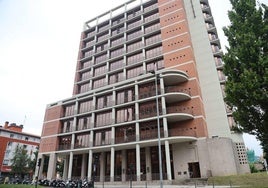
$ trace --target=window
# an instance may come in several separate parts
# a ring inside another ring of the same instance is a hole
[[[106,125],[110,125],[112,122],[112,112],[110,111],[106,111],[108,112],[104,112],[96,114],[95,122],[95,126],[98,127],[104,126]]]
[[[136,54],[135,54],[127,57],[127,65],[129,65],[137,63],[143,60],[143,56],[141,52]]]
[[[94,70],[94,76],[98,76],[99,75],[107,73],[106,72],[106,65],[100,67],[96,67]]]
[[[114,61],[110,63],[110,71],[118,69],[123,67],[123,61],[124,63],[123,59],[119,59],[119,60]]]
[[[124,76],[123,72],[119,72],[114,74],[113,74],[109,76],[109,84],[118,83],[116,82],[123,81],[124,77]]]
[[[116,112],[116,119],[117,123],[120,123],[134,120],[135,114],[135,112],[134,107],[130,107],[126,108],[118,109]]]
[[[106,78],[104,77],[105,78],[101,78],[93,81],[93,88],[95,89],[106,85]]]
[[[149,58],[151,58],[162,55],[162,46],[160,46],[147,50],[146,51],[146,56],[147,60]]]
[[[137,30],[133,32],[127,34],[127,40],[130,40],[140,36],[143,34],[141,30],[139,30],[141,29]]]
[[[148,47],[148,45],[156,43],[161,41],[161,35],[159,34],[155,35],[149,37],[145,39],[145,43]]]
[[[82,113],[87,112],[91,110],[92,110],[92,103],[93,105],[92,99],[88,101],[81,101],[79,107],[79,113]]]
[[[89,91],[90,89],[90,83],[88,82],[84,84],[81,84],[80,87],[80,92],[78,93],[83,93]]]
[[[30,139],[27,137],[25,137],[25,140],[28,141]]]
[[[15,135],[11,133],[10,136],[10,138],[13,138],[14,136]]]
[[[97,108],[99,109],[107,107],[112,105],[113,103],[113,101],[112,94],[104,96],[102,96],[97,98]]]
[[[117,104],[121,104],[133,101],[135,98],[135,96],[134,89],[130,88],[128,89],[127,89],[123,91],[118,91],[116,95]]]
[[[65,109],[65,117],[68,116],[74,115],[74,113],[75,105],[69,105],[71,106],[66,106]]]
[[[127,78],[132,78],[140,75],[143,74],[143,66],[138,66],[140,67],[137,67],[127,70]]]
[[[94,141],[94,145],[96,146],[101,145],[106,145],[111,144],[111,130],[101,130],[103,131],[99,131],[95,133]]]
[[[131,44],[130,43],[127,47],[127,52],[130,52],[135,50],[141,48],[143,43],[141,42],[143,41],[139,41],[135,42]]]
[[[90,128],[91,120],[91,116],[85,116],[87,117],[83,116],[85,117],[78,118],[78,124],[76,126],[76,130],[84,130]]]

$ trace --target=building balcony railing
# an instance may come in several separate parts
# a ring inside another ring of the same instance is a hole
[[[191,95],[190,90],[187,88],[181,87],[171,86],[167,86],[169,87],[165,87],[165,89],[166,93],[170,93],[174,92],[185,93],[189,95]]]
[[[184,113],[193,115],[193,109],[189,107],[183,106],[179,107],[175,106],[176,107],[170,106],[172,107],[167,107],[167,112],[168,114],[173,113]]]
[[[169,129],[168,132],[169,137],[176,136],[184,136],[197,137],[197,134],[195,130],[192,130],[189,128],[185,129]]]
[[[116,137],[115,140],[116,145],[117,144],[121,143],[132,142],[136,141],[136,135],[129,135],[131,136],[120,137]]]
[[[141,141],[144,140],[157,139],[158,137],[158,132],[156,129],[155,131],[151,131],[148,133],[140,133],[140,139]],[[162,130],[160,130],[160,137],[164,137],[164,131]]]
[[[58,147],[58,151],[65,150],[70,150],[71,148],[71,144],[59,144]]]

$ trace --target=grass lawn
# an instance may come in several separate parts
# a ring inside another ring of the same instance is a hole
[[[262,173],[257,173],[238,175],[229,176],[219,177],[210,177],[208,181],[209,185],[213,185],[213,182],[215,186],[218,185],[230,185],[234,186],[236,185],[241,187],[256,188],[268,188],[268,176],[266,172],[260,172]]]

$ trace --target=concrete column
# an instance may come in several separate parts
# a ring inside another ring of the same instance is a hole
[[[167,174],[167,180],[172,180],[171,171],[170,159],[170,155],[169,142],[167,141],[165,141],[165,150],[166,160]]]
[[[92,159],[93,153],[92,155],[92,150],[89,150],[88,165],[88,180],[92,180]]]
[[[111,147],[111,160],[110,164],[111,162],[110,171],[110,181],[113,182],[114,182],[114,168],[115,164],[114,166],[115,162],[115,152],[114,147]]]
[[[151,160],[151,156],[150,147],[146,147],[145,150],[146,166],[146,179],[147,181],[151,181],[152,179],[152,173]]]
[[[102,152],[99,159],[100,165],[100,181],[103,182],[104,182],[105,178],[105,160],[104,162],[105,156],[105,152]]]
[[[140,166],[140,145],[138,144],[136,144],[136,167],[137,181],[141,181],[141,174],[140,171],[141,173]]]
[[[87,178],[86,177],[86,154],[83,154],[82,157],[82,162],[81,166],[82,164],[81,169],[81,179]]]
[[[73,152],[70,152],[69,164],[68,173],[68,179],[71,179],[72,175],[72,171],[73,161]]]
[[[168,127],[167,118],[163,118],[163,123],[164,137],[167,138],[168,136]]]
[[[42,171],[43,173],[44,159],[45,159],[44,155],[38,155],[38,160],[40,157],[41,161],[40,167],[36,166],[36,170],[35,175],[36,173],[35,178],[37,175],[38,179],[43,179],[43,176]],[[38,172],[38,167],[39,169],[39,175]]]
[[[63,180],[67,180],[68,174],[69,159],[69,156],[66,156],[64,162],[63,176]]]
[[[49,159],[48,170],[47,174],[47,178],[48,180],[55,179],[56,179],[56,164],[57,160],[56,155],[55,153],[51,153]]]
[[[72,134],[71,147],[71,149],[74,149],[75,141],[75,134]]]
[[[126,180],[127,165],[126,160],[126,150],[122,150],[121,153],[122,151],[122,182],[125,182]]]

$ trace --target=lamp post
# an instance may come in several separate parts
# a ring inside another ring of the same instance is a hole
[[[163,188],[163,181],[162,164],[162,159],[161,146],[161,142],[160,138],[161,139],[160,127],[159,110],[159,106],[158,102],[159,104],[158,97],[158,86],[157,88],[158,75],[155,70],[150,72],[155,75],[155,86],[156,98],[156,102],[157,118],[157,122],[158,138],[158,146],[159,162],[159,172],[160,184],[160,188]]]

